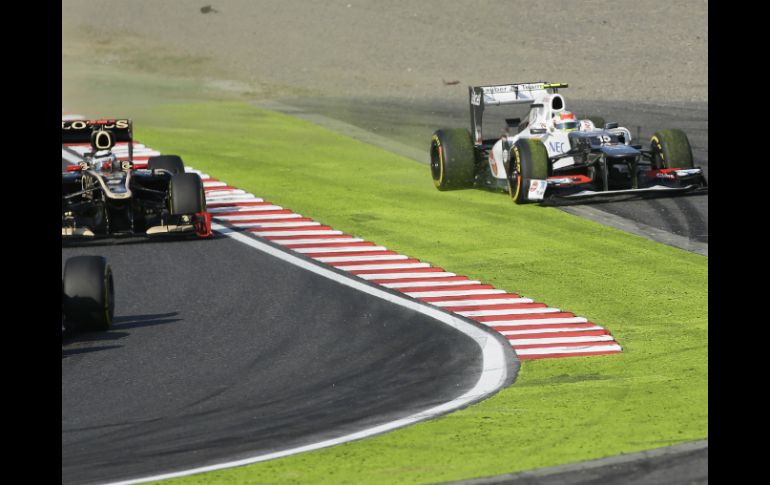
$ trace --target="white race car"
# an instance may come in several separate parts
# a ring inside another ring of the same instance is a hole
[[[557,91],[569,85],[562,83],[537,82],[502,85],[468,87],[472,129],[440,129],[433,134],[430,151],[432,176],[436,187],[441,190],[479,186],[496,187],[507,190],[516,203],[536,202],[552,197],[574,198],[635,192],[707,190],[707,184],[701,169],[694,166],[691,146],[685,133],[677,129],[660,130],[652,136],[649,150],[633,144],[630,130],[617,124],[589,119],[579,119],[566,108],[565,100]],[[529,111],[526,119],[507,118],[503,136],[486,140],[481,133],[483,116],[486,106],[528,105]]]

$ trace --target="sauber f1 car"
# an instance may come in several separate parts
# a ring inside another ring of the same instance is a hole
[[[105,258],[100,256],[76,256],[66,261],[62,279],[62,318],[61,333],[63,338],[65,334],[77,331],[100,331],[107,330],[111,327],[114,315],[114,294],[113,277],[111,269]]]
[[[602,195],[669,191],[676,192],[707,191],[707,183],[701,168],[694,167],[691,146],[685,133],[677,129],[660,130],[653,135],[648,149],[633,143],[630,130],[617,124],[589,119],[577,119],[574,114],[566,110],[565,100],[557,91],[569,85],[562,83],[535,82],[517,84],[469,87],[471,129],[439,129],[433,135],[430,150],[432,178],[437,189],[444,190],[477,186],[507,190],[517,204],[542,201],[554,198],[578,198]],[[486,140],[482,134],[482,123],[485,107],[503,105],[528,105],[529,111],[523,122],[520,118],[507,118],[503,136]]]
[[[133,161],[132,121],[127,119],[111,120],[62,120],[62,140],[63,150],[79,145],[91,146],[79,163],[70,165],[62,172],[62,238],[131,235],[192,234],[202,237],[211,236],[211,215],[207,212],[203,182],[198,174],[185,172],[183,160],[175,155],[151,156],[145,167]],[[113,151],[116,143],[128,144],[128,157],[118,157]]]

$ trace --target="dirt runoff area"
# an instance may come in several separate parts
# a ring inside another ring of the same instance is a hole
[[[594,1],[553,0],[546,2],[507,0],[453,2],[438,0],[164,0],[64,0],[62,4],[63,69],[72,60],[199,79],[261,98],[296,96],[366,96],[411,99],[464,99],[468,85],[539,81],[570,82],[570,97],[581,99],[657,102],[708,102],[708,2],[703,0],[666,1],[662,0]],[[63,76],[63,94],[74,79]]]

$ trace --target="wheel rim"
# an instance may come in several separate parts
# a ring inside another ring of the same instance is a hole
[[[515,199],[517,198],[520,190],[521,183],[519,169],[519,161],[513,150],[509,156],[511,160],[510,166],[511,168],[509,178],[509,193],[512,198]]]

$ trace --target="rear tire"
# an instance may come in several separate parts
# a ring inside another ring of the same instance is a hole
[[[509,156],[508,179],[509,193],[516,204],[523,204],[531,202],[528,198],[530,184],[531,180],[544,180],[548,178],[548,153],[542,142],[536,139],[518,139],[514,145]]]
[[[465,129],[443,129],[433,133],[430,150],[431,164],[431,172],[435,187],[440,191],[472,187],[474,182],[475,174],[475,149],[469,132]]]
[[[184,164],[180,156],[176,155],[161,155],[157,156],[153,156],[148,159],[148,168],[151,170],[161,169],[166,170],[174,174],[185,173]]]
[[[651,148],[654,156],[653,163],[653,168],[659,169],[682,168],[692,168],[694,164],[691,146],[687,136],[682,130],[676,129],[667,129],[656,132],[651,139]]]
[[[177,173],[172,176],[169,185],[170,214],[175,215],[191,215],[197,213],[206,211],[206,206],[205,193],[202,180],[198,174],[194,173]]]
[[[67,321],[71,321],[83,330],[94,331],[102,331],[107,330],[111,327],[114,316],[114,289],[112,272],[104,257],[98,256],[79,256],[70,258],[66,263],[63,278],[63,312]]]

